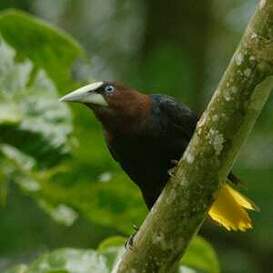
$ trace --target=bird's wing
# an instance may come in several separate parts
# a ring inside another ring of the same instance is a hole
[[[167,127],[175,130],[182,136],[187,137],[189,141],[195,129],[198,119],[197,115],[188,107],[185,105],[177,101],[173,98],[168,96],[158,95],[154,95],[158,101],[161,114],[166,117],[167,121]]]
[[[186,137],[190,140],[195,129],[198,119],[197,115],[189,108],[185,105],[176,101],[174,98],[166,96],[159,95],[155,95],[159,102],[159,106],[163,114],[168,116],[168,127],[174,127],[181,136]],[[231,172],[230,172],[228,176],[228,180],[235,186],[242,186],[243,184],[241,180]]]

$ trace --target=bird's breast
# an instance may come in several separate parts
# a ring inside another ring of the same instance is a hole
[[[149,184],[160,183],[167,179],[168,175],[168,169],[170,166],[172,158],[172,152],[168,149],[164,140],[154,138],[150,137],[138,137],[114,139],[113,138],[111,143],[110,148],[116,159],[120,164],[121,166],[136,184],[141,185],[149,183]]]
[[[120,164],[122,168],[128,175],[140,188],[143,194],[145,200],[148,207],[151,207],[154,202],[168,180],[169,177],[168,170],[173,167],[172,162],[174,160],[179,159],[184,149],[186,144],[180,140],[176,143],[172,137],[167,136],[154,137],[156,136],[143,136],[135,135],[130,137],[113,137],[110,144],[108,143],[111,152],[113,156]]]

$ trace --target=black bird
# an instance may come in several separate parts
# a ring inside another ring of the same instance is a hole
[[[89,107],[103,126],[107,146],[113,157],[128,175],[140,188],[146,204],[150,210],[169,178],[169,170],[174,166],[174,162],[180,159],[192,136],[199,118],[190,108],[171,97],[157,94],[149,95],[143,94],[118,82],[113,82],[106,81],[92,83],[78,89],[61,98],[61,101],[82,103]],[[255,210],[255,205],[249,200],[229,185],[225,183],[219,192],[216,199],[209,212],[211,218],[222,225],[229,230],[240,230],[244,231],[252,227],[251,220],[246,210],[247,209]],[[229,181],[237,182],[236,176],[229,174]]]

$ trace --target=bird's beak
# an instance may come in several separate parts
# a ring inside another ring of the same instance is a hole
[[[95,105],[104,106],[108,106],[108,104],[104,97],[100,94],[96,92],[103,84],[103,82],[94,82],[96,83],[89,84],[69,93],[61,98],[59,102],[72,102],[87,103]]]

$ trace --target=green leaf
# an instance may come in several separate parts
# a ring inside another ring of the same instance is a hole
[[[10,10],[0,13],[0,32],[3,37],[12,47],[16,49],[18,59],[26,58],[30,59],[37,69],[43,68],[54,82],[57,86],[59,90],[66,90],[71,88],[71,68],[73,64],[78,58],[83,56],[84,52],[76,41],[66,33],[31,15],[18,10]]]
[[[113,267],[117,262],[119,258],[125,250],[125,244],[127,240],[126,238],[119,236],[115,236],[106,239],[100,243],[97,252],[105,256],[107,260],[107,264],[109,268],[113,268]]]
[[[65,249],[59,249],[47,254],[44,254],[30,265],[26,273],[88,273],[92,272],[101,273],[108,273],[109,271],[106,264],[106,258],[101,255],[97,254],[95,250],[90,250],[72,249],[69,248]]]
[[[212,246],[204,239],[199,236],[195,236],[197,237],[194,237],[185,254],[181,261],[181,265],[195,269],[201,272],[208,273],[219,273],[220,269],[217,257],[215,252]]]
[[[32,62],[26,59],[22,62],[16,62],[16,53],[0,36],[0,110],[0,142],[8,144],[18,148],[23,152],[36,158],[41,167],[49,166],[55,164],[59,161],[68,153],[70,145],[70,134],[72,129],[71,122],[71,116],[67,106],[58,102],[58,94],[54,84],[48,77],[44,70],[34,70]]]
[[[120,247],[125,245],[127,239],[125,237],[119,236],[114,236],[106,239],[101,242],[98,248],[98,251],[102,252],[108,250],[109,248],[116,247],[120,248]]]

